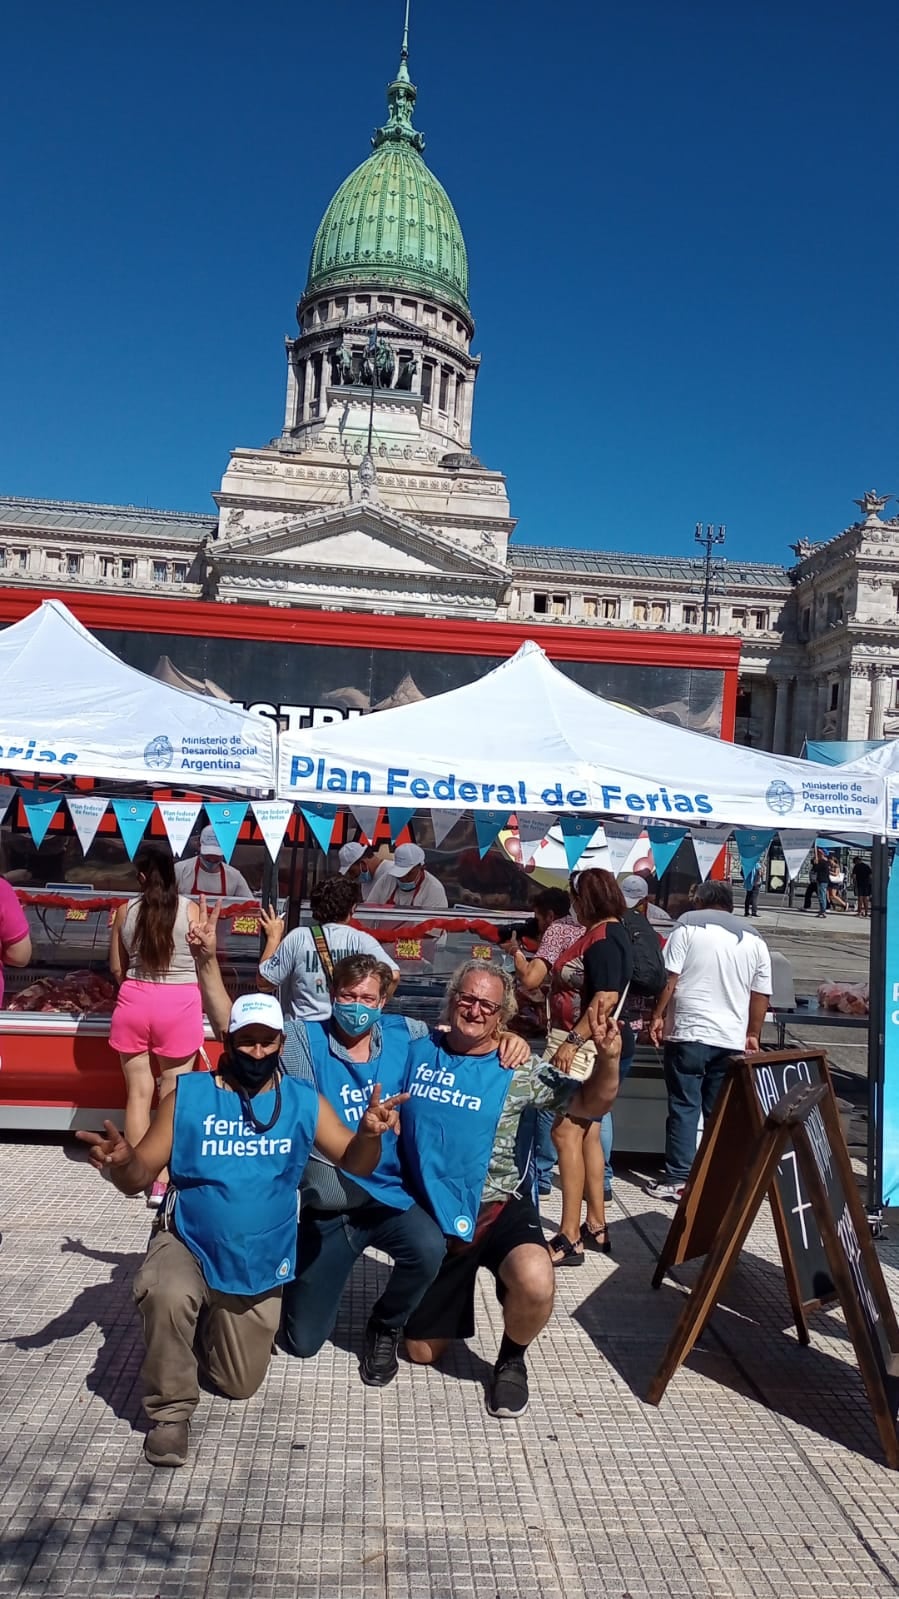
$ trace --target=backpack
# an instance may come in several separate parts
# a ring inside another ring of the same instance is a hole
[[[666,980],[665,967],[659,938],[644,915],[632,909],[628,909],[620,920],[631,942],[633,958],[633,973],[630,988],[632,994],[656,998],[664,988]]]

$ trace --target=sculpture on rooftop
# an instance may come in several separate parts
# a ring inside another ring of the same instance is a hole
[[[878,518],[883,509],[893,496],[889,495],[878,495],[873,489],[865,492],[861,498],[853,501],[862,512],[866,520],[872,518]]]

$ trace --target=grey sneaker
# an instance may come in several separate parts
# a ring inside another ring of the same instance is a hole
[[[528,1379],[525,1361],[520,1357],[512,1357],[494,1368],[488,1387],[486,1404],[489,1415],[505,1419],[518,1419],[527,1410],[529,1401]]]
[[[189,1422],[185,1421],[159,1422],[148,1433],[145,1440],[144,1451],[147,1461],[154,1466],[179,1467],[186,1464],[188,1452],[189,1434]]]
[[[648,1186],[646,1192],[649,1197],[678,1203],[681,1199],[685,1183],[662,1179]]]

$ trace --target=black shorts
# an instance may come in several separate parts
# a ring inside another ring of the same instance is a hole
[[[505,1290],[498,1276],[501,1265],[513,1249],[526,1243],[547,1247],[538,1211],[530,1198],[511,1198],[495,1221],[475,1243],[445,1257],[437,1275],[404,1328],[405,1336],[414,1340],[471,1338],[475,1331],[474,1296],[477,1273],[481,1266],[492,1272],[496,1280],[497,1297],[502,1304]]]

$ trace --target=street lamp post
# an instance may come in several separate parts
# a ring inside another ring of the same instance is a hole
[[[714,546],[724,544],[726,535],[725,525],[719,525],[717,531],[712,523],[704,527],[702,523],[697,523],[695,530],[695,540],[705,548],[704,566],[704,578],[702,620],[702,632],[705,636],[708,632],[709,597],[712,572],[712,551]]]

